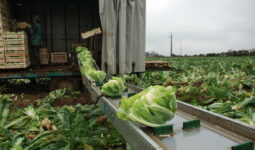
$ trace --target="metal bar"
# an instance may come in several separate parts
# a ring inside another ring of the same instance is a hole
[[[185,112],[198,117],[198,118],[203,119],[203,120],[214,124],[215,125],[216,125],[231,131],[235,133],[237,133],[245,137],[255,140],[255,127],[250,126],[246,124],[235,120],[218,114],[202,109],[191,105],[180,101],[178,101],[178,109],[179,109]]]

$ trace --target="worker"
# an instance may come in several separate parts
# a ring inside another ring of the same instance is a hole
[[[39,51],[43,43],[42,40],[42,26],[40,22],[40,16],[36,15],[33,18],[33,23],[30,29],[31,36],[30,37],[30,42],[32,50],[32,60],[34,61],[34,65],[37,69],[38,68],[40,67],[40,58]]]

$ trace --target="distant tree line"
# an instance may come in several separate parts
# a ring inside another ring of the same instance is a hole
[[[215,53],[202,54],[198,55],[193,55],[196,56],[212,57],[219,56],[255,56],[255,47],[254,49],[246,50],[228,50],[227,52]]]
[[[209,57],[226,56],[255,56],[255,48],[248,50],[228,50],[227,52],[215,53],[202,54],[190,56],[186,55],[182,56],[173,54],[173,57]],[[167,57],[162,55],[161,55],[154,51],[150,52],[146,52],[146,57]]]
[[[150,52],[147,52],[145,53],[146,57],[166,57],[162,55],[161,55],[154,51]]]

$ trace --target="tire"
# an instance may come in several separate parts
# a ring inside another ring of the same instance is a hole
[[[75,91],[81,90],[80,89],[80,84],[77,78],[67,77],[60,77],[58,78],[52,78],[50,85],[50,90],[53,91],[58,89],[69,88]]]

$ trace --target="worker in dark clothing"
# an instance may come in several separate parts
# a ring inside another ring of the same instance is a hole
[[[33,23],[31,28],[30,29],[31,34],[30,38],[30,42],[32,50],[32,60],[33,60],[35,64],[34,64],[36,68],[39,68],[40,66],[40,58],[39,51],[42,45],[42,26],[40,22],[40,17],[36,15],[36,16],[33,17]]]

